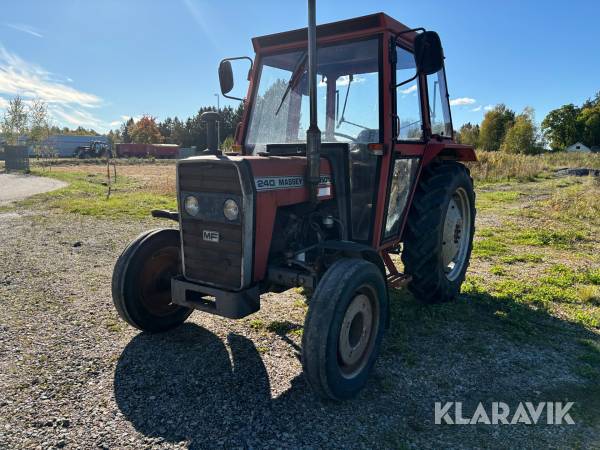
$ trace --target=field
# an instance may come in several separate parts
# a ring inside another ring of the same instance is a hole
[[[469,275],[457,303],[424,307],[404,291],[392,293],[393,319],[381,355],[368,386],[357,399],[340,404],[317,401],[302,378],[299,354],[306,300],[298,290],[264,296],[262,311],[239,322],[195,313],[183,327],[164,335],[147,335],[125,326],[113,309],[110,291],[111,267],[125,244],[144,230],[172,224],[147,217],[151,208],[174,208],[174,164],[150,164],[137,161],[120,162],[110,198],[106,199],[106,167],[98,164],[57,164],[33,167],[34,173],[70,182],[66,188],[0,208],[1,261],[0,290],[0,447],[163,448],[265,447],[406,448],[599,448],[600,440],[600,180],[590,177],[557,177],[553,172],[560,167],[600,167],[599,155],[549,155],[542,157],[522,157],[480,153],[480,162],[471,167],[477,186],[477,230]],[[519,402],[572,401],[574,425],[434,425],[434,403],[460,400],[469,416],[479,402],[503,401],[514,408]]]

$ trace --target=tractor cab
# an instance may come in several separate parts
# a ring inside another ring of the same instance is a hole
[[[444,148],[443,158],[474,160],[472,149],[452,143],[453,131],[441,44],[437,34],[420,29],[412,30],[385,14],[381,13],[317,27],[316,89],[317,123],[321,133],[322,149],[332,158],[330,149],[339,148],[338,153],[347,153],[348,172],[341,182],[348,183],[349,239],[378,247],[398,244],[407,200],[418,170],[419,157],[436,158],[440,148]],[[306,143],[310,114],[307,33],[305,29],[254,38],[255,61],[250,70],[245,116],[236,139],[242,154],[271,156],[306,155]],[[233,86],[232,64],[247,64],[244,58],[223,59],[219,69],[223,95],[227,97]],[[389,192],[391,199],[384,198],[384,192]]]

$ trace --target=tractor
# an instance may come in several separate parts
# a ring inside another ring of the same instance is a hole
[[[88,146],[78,146],[73,155],[73,156],[81,159],[94,158],[101,158],[107,156],[109,156],[111,152],[110,145],[104,142],[100,141],[91,141]]]
[[[245,113],[235,135],[235,153],[222,153],[216,141],[217,112],[205,113],[209,148],[202,154],[176,162],[178,211],[152,211],[153,216],[178,221],[178,229],[168,228],[144,232],[127,247],[116,262],[112,282],[113,301],[122,319],[145,332],[162,332],[181,325],[194,310],[239,320],[259,310],[261,295],[301,286],[309,299],[302,339],[301,359],[304,375],[311,388],[324,399],[344,400],[353,397],[365,386],[386,330],[390,328],[390,290],[407,287],[418,300],[428,303],[448,302],[456,297],[464,280],[471,253],[475,218],[473,181],[464,162],[477,160],[473,148],[454,142],[443,50],[438,33],[420,28],[412,29],[382,13],[316,26],[315,0],[308,0],[308,28],[253,38],[255,58],[240,57],[221,60],[218,73],[223,96],[245,102]],[[249,64],[246,98],[233,97],[234,65]]]

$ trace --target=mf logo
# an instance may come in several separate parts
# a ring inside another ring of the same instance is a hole
[[[480,402],[470,417],[464,414],[462,402],[448,402],[444,404],[435,402],[435,424],[466,425],[486,424],[490,425],[505,424],[525,424],[529,425],[543,423],[550,425],[575,424],[569,412],[575,402],[568,402],[564,404],[560,402],[542,402],[535,404],[531,402],[520,402],[514,411],[505,402],[491,402],[491,411]]]
[[[220,237],[218,232],[209,230],[203,230],[203,240],[206,241],[218,243],[219,241],[219,237]]]

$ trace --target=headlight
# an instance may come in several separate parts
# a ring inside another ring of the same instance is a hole
[[[239,209],[238,205],[234,200],[230,199],[229,199],[225,201],[224,206],[224,215],[228,220],[233,221],[239,218]]]
[[[199,210],[199,204],[197,198],[193,196],[190,195],[185,198],[184,203],[184,208],[187,213],[192,216],[196,216],[198,214]]]

